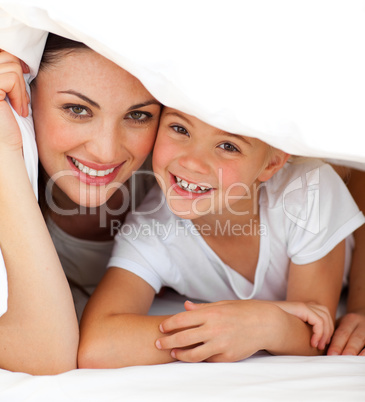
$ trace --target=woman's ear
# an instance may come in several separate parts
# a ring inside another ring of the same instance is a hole
[[[273,148],[270,153],[270,157],[269,158],[266,166],[263,170],[258,177],[259,181],[264,182],[268,180],[278,171],[282,168],[289,158],[291,154],[288,154],[283,151]]]

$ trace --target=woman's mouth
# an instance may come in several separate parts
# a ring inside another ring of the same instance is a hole
[[[124,161],[118,165],[105,165],[106,169],[96,169],[96,164],[92,164],[89,166],[73,157],[67,156],[67,158],[74,172],[80,181],[85,183],[88,185],[94,185],[98,186],[103,185],[107,185],[115,180],[118,175],[120,170],[124,164]]]
[[[175,176],[176,184],[182,189],[189,192],[197,194],[203,194],[213,189],[210,187],[202,186],[195,183],[190,183],[185,180],[180,178],[177,176]]]
[[[105,170],[99,170],[93,169],[89,167],[84,165],[76,159],[75,158],[71,158],[72,161],[75,166],[82,172],[90,176],[97,177],[103,177],[108,175],[114,171],[115,169],[116,168],[112,168]]]

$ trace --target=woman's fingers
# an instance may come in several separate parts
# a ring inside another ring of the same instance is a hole
[[[28,114],[29,95],[26,90],[25,82],[23,76],[23,71],[29,71],[29,67],[16,57],[6,52],[0,52],[0,80],[1,100],[5,98],[4,92],[7,94],[14,110],[21,116],[26,117]]]
[[[329,348],[327,352],[328,355],[358,355],[365,356],[365,316],[362,314],[350,313],[342,317],[334,334]]]

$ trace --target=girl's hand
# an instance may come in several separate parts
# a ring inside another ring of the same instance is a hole
[[[159,349],[171,349],[171,356],[181,361],[190,362],[208,361],[213,362],[228,362],[238,361],[248,357],[260,350],[265,349],[264,344],[272,333],[270,316],[271,310],[269,303],[251,300],[237,300],[203,304],[197,304],[187,301],[185,307],[187,311],[175,315],[162,322],[160,326],[161,332],[169,335],[158,339],[155,346]]]
[[[299,318],[313,327],[313,335],[311,339],[311,346],[322,350],[330,343],[334,328],[333,320],[327,307],[313,303],[295,302],[283,301],[273,302],[273,303],[288,313],[293,315]]]
[[[356,355],[365,356],[365,312],[360,312],[356,313],[349,313],[339,319],[338,324],[331,343],[327,352],[328,355]]]
[[[27,92],[23,76],[23,73],[29,73],[29,68],[25,63],[14,56],[4,51],[0,50],[0,101],[4,100],[6,95],[8,95],[11,104],[19,116],[28,117],[28,110],[29,96]]]

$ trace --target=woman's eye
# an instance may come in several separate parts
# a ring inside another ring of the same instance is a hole
[[[92,116],[92,112],[87,108],[83,106],[79,105],[67,105],[63,106],[63,108],[71,117],[75,118],[79,118],[79,119],[83,118],[87,118]]]
[[[188,131],[183,127],[178,125],[174,125],[170,127],[175,131],[180,134],[184,134],[184,135],[188,134]]]
[[[147,121],[148,119],[152,117],[152,114],[150,113],[139,111],[133,111],[128,114],[127,113],[126,119],[130,119],[134,121],[134,122],[143,123]]]
[[[70,108],[72,111],[74,113],[78,115],[87,115],[88,113],[84,107],[78,106],[74,106]]]
[[[237,152],[239,151],[237,147],[236,148],[233,144],[226,142],[228,143],[224,143],[219,146],[222,149],[229,152]]]

